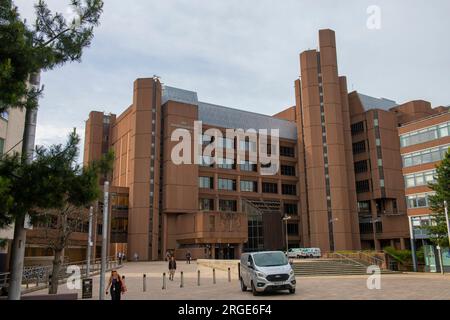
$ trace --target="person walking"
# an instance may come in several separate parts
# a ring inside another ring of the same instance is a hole
[[[124,292],[125,288],[124,284],[122,281],[122,279],[116,270],[112,270],[114,271],[111,271],[111,274],[108,285],[106,289],[106,295],[108,295],[108,291],[110,291],[111,295],[111,300],[115,301],[116,300],[121,300],[121,294]]]
[[[134,261],[138,261],[139,260],[139,256],[137,252],[135,252],[134,257]]]
[[[169,262],[169,267],[168,265],[169,271],[169,280],[171,281],[175,280],[174,279],[175,272],[177,267],[175,258],[176,257],[172,256]]]
[[[186,263],[189,264],[190,264],[191,260],[191,254],[189,250],[186,254]]]

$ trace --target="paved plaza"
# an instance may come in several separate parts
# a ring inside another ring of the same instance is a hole
[[[167,262],[146,262],[128,263],[118,270],[120,274],[125,276],[128,292],[122,296],[124,300],[212,300],[218,299],[227,300],[269,300],[273,299],[292,300],[378,300],[382,299],[393,300],[401,299],[450,300],[450,276],[443,276],[439,274],[410,274],[382,275],[380,290],[368,290],[366,284],[367,276],[319,277],[313,277],[307,278],[297,277],[298,284],[296,294],[280,293],[254,297],[251,292],[240,292],[237,272],[232,272],[232,279],[229,283],[227,271],[216,270],[216,284],[213,284],[213,272],[211,268],[199,266],[194,262],[189,265],[179,260],[177,273],[174,281],[167,281],[167,288],[162,290],[162,274],[167,271]],[[93,300],[98,299],[99,276],[94,277]],[[73,293],[74,291],[67,289],[66,285],[61,285],[58,293]],[[143,292],[143,273],[147,275],[147,291]],[[180,271],[184,271],[184,287],[180,288]],[[197,286],[197,270],[200,270],[201,278],[201,285]],[[30,295],[47,294],[46,289],[32,293]],[[78,295],[81,299],[81,290],[78,290]]]

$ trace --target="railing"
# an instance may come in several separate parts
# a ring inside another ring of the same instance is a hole
[[[337,255],[343,258],[345,258],[351,261],[357,262],[358,264],[363,265],[365,265],[358,261],[362,261],[368,264],[369,265],[375,265],[382,269],[386,269],[386,264],[385,260],[361,251],[356,251],[358,252],[338,253],[332,253],[328,255]]]
[[[336,253],[332,253],[328,254],[328,256],[329,258],[341,260],[341,262],[350,262],[357,265],[366,267],[365,266],[365,265],[358,261],[351,258],[346,254],[343,254],[335,252]]]
[[[53,282],[52,275],[53,265],[48,265],[46,266],[36,266],[24,268],[22,279],[22,294],[47,288],[52,280]],[[87,260],[74,262],[69,262],[61,264],[59,274],[58,272],[57,281],[60,282],[73,275],[67,272],[69,266],[77,266],[80,270],[80,276],[83,278],[100,273],[101,267],[101,259],[91,260],[89,276],[87,273]],[[0,295],[5,295],[10,281],[10,273],[0,273]],[[107,271],[121,267],[115,259],[115,257],[109,257],[107,260],[106,269]]]

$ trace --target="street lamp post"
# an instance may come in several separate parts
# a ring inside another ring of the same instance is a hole
[[[107,244],[108,234],[108,217],[109,195],[109,183],[107,180],[104,184],[104,193],[103,216],[102,240],[102,251],[101,264],[100,283],[99,294],[100,300],[104,300],[105,296],[105,280],[107,252],[107,248],[108,242]]]
[[[287,215],[285,215],[283,219],[283,220],[285,223],[285,228],[286,244],[286,255],[288,256],[289,245],[288,244],[288,221],[293,218],[292,217]]]
[[[89,222],[88,239],[87,256],[87,260],[86,275],[88,278],[90,274],[91,256],[91,250],[93,245],[92,236],[92,231],[93,225],[92,227],[93,221],[93,208],[91,205],[89,212]]]

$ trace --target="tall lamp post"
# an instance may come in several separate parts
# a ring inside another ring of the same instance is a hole
[[[286,214],[283,218],[283,220],[285,223],[285,228],[286,244],[286,255],[288,256],[289,245],[288,244],[288,221],[292,219],[292,217],[287,215]]]
[[[103,216],[102,240],[101,262],[100,285],[99,290],[100,290],[99,294],[100,300],[105,300],[105,278],[107,259],[107,248],[108,242],[107,244],[108,236],[108,218],[109,196],[109,182],[105,180],[104,187],[104,193]]]

